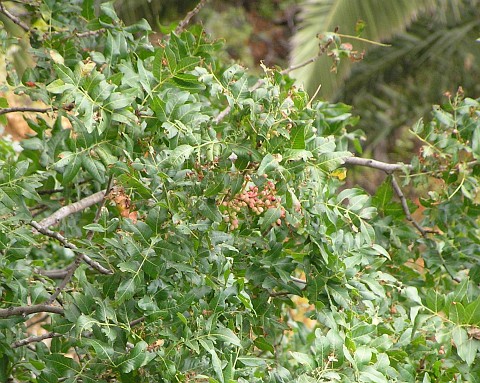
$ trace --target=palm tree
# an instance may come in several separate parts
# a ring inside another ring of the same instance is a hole
[[[296,65],[315,55],[318,50],[318,40],[314,37],[319,33],[339,28],[339,32],[345,35],[354,35],[357,21],[362,20],[366,26],[361,37],[373,41],[389,42],[391,47],[380,47],[357,40],[350,40],[356,50],[368,50],[364,61],[358,64],[343,62],[339,65],[337,74],[329,73],[333,62],[327,57],[322,57],[312,65],[306,66],[291,73],[312,95],[321,83],[320,97],[332,100],[341,100],[353,105],[355,110],[362,118],[361,127],[379,142],[402,126],[411,125],[413,120],[425,113],[432,103],[440,103],[445,90],[454,93],[461,84],[469,96],[476,97],[480,96],[480,43],[475,41],[480,35],[480,0],[423,0],[419,1],[403,0],[392,1],[374,0],[313,0],[303,3],[299,28],[292,40],[291,65]]]

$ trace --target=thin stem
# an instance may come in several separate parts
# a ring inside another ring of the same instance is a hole
[[[193,17],[204,7],[207,2],[207,0],[200,0],[200,1],[195,8],[191,11],[187,13],[183,20],[179,23],[174,32],[178,35],[184,31],[186,27],[189,23],[192,17]]]
[[[29,32],[30,31],[30,27],[26,24],[18,17],[10,13],[4,6],[0,0],[0,12],[4,14],[7,17],[13,22],[22,28],[25,32]]]
[[[355,40],[368,43],[374,45],[385,47],[390,47],[391,45],[370,40],[356,36],[348,35],[337,33],[335,34],[338,36],[344,38],[352,39]]]
[[[280,71],[280,74],[284,75],[289,73],[294,70],[298,69],[313,63],[318,60],[321,56],[322,51],[320,53],[301,63],[296,65],[292,65],[287,68]]]
[[[399,198],[407,220],[411,222],[414,227],[420,232],[423,237],[425,237],[428,232],[431,232],[426,230],[415,221],[411,215],[406,198],[396,180],[395,176],[393,175],[392,174],[391,183],[393,188],[396,194]]]

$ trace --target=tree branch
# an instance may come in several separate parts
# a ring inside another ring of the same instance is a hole
[[[0,0],[0,13],[2,13],[7,17],[13,22],[22,28],[25,32],[29,32],[30,31],[30,27],[26,24],[18,17],[10,13],[4,6]]]
[[[75,35],[78,37],[86,37],[95,36],[104,32],[105,32],[105,29],[102,28],[97,30],[92,31],[80,32],[75,32]]]
[[[411,164],[396,163],[392,164],[379,161],[371,159],[367,159],[355,157],[347,157],[344,162],[346,164],[353,165],[357,165],[369,167],[381,170],[391,175],[391,182],[393,190],[400,200],[402,208],[405,214],[407,220],[411,222],[414,227],[418,230],[423,237],[425,237],[427,233],[432,233],[436,231],[425,229],[413,219],[406,198],[397,182],[395,177],[392,173],[395,171],[408,169],[409,171],[413,168]]]
[[[45,235],[55,239],[59,241],[64,247],[69,248],[75,251],[79,248],[74,244],[70,242],[58,232],[55,232],[42,226],[36,221],[31,221],[29,224],[39,232]],[[114,273],[111,270],[107,269],[95,261],[85,254],[79,252],[78,256],[90,266],[98,271],[103,274],[110,275]],[[72,264],[72,269],[76,269],[75,268]],[[67,273],[71,271],[70,268]]]
[[[141,316],[143,317],[140,317],[134,320],[129,323],[129,326],[132,327],[142,322],[146,319],[145,316]]]
[[[217,124],[219,123],[230,113],[231,109],[230,105],[229,105],[223,110],[222,110],[214,120]]]
[[[175,34],[179,34],[184,31],[191,19],[193,17],[204,7],[207,1],[208,0],[200,0],[200,1],[197,5],[192,11],[188,12],[184,19],[179,23],[175,30]]]
[[[284,75],[289,73],[294,70],[301,68],[315,62],[316,61],[320,58],[323,52],[318,52],[320,53],[315,56],[314,56],[302,63],[295,65],[290,66],[287,68],[280,71],[280,74]]]
[[[33,336],[17,341],[13,342],[11,345],[12,348],[18,348],[32,343],[39,342],[43,340],[48,339],[55,337],[59,337],[63,335],[58,333],[52,332],[51,332],[37,336]]]
[[[426,230],[422,227],[415,221],[411,215],[408,205],[407,201],[401,189],[396,180],[395,176],[392,173],[391,183],[394,190],[396,194],[399,198],[407,220],[411,222],[414,227],[420,232],[423,237],[425,237],[428,231]]]
[[[53,279],[61,279],[65,278],[68,273],[68,272],[73,265],[73,263],[66,267],[67,268],[59,269],[46,270],[40,269],[36,270],[37,273],[43,276]]]
[[[0,108],[0,115],[16,112],[29,112],[46,113],[54,110],[54,108],[52,107],[45,108],[27,107],[11,107],[9,108]],[[1,6],[1,1],[0,4]]]
[[[69,205],[64,206],[48,217],[39,222],[39,225],[44,228],[57,225],[60,220],[72,214],[76,213],[102,201],[105,196],[106,190],[101,190],[103,191],[98,192],[80,200]]]
[[[411,164],[395,163],[387,163],[379,161],[372,159],[367,159],[356,157],[347,157],[344,161],[345,164],[352,165],[356,165],[369,167],[385,171],[386,173],[390,174],[395,171],[407,169],[410,170],[413,168]]]
[[[47,312],[61,314],[65,313],[62,307],[54,306],[47,304],[38,304],[31,306],[26,306],[12,307],[5,309],[0,309],[0,319],[9,318],[7,317],[22,315],[24,316],[36,313]]]

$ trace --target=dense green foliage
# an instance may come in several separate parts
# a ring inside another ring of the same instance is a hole
[[[262,79],[252,77],[239,64],[227,67],[216,59],[220,45],[209,41],[197,26],[179,34],[172,33],[154,46],[147,38],[150,28],[145,21],[125,28],[108,2],[95,13],[92,0],[77,6],[70,1],[46,0],[30,10],[32,29],[27,32],[36,64],[19,78],[9,65],[8,89],[45,104],[49,110],[28,122],[35,135],[21,142],[21,153],[3,143],[0,147],[0,381],[45,382],[416,382],[479,382],[480,315],[479,214],[480,103],[459,93],[446,107],[434,107],[431,124],[418,123],[411,132],[424,142],[422,153],[408,165],[398,165],[373,196],[344,184],[352,148],[360,149],[362,133],[353,129],[356,122],[347,105],[313,101],[285,75],[266,68]],[[417,228],[405,218],[414,205],[404,199],[397,183],[399,178],[422,194],[423,214]],[[18,43],[1,29],[3,52]],[[37,341],[40,326],[52,342]],[[31,313],[46,313],[34,327]],[[89,198],[95,198],[94,204],[80,206]],[[8,107],[6,99],[0,99],[2,108]]]

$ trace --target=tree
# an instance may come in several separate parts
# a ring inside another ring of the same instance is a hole
[[[102,4],[97,15],[92,2],[46,1],[27,9],[30,21],[21,20],[37,63],[19,78],[8,62],[8,88],[45,104],[42,108],[9,106],[3,97],[0,115],[30,110],[38,114],[28,122],[34,134],[21,142],[21,152],[2,142],[0,176],[0,380],[30,382],[173,382],[308,382],[479,381],[478,357],[480,312],[478,255],[479,102],[458,92],[445,107],[434,106],[431,124],[416,123],[411,132],[424,142],[422,153],[408,164],[391,164],[352,156],[350,146],[360,146],[360,132],[351,129],[357,122],[346,105],[315,101],[294,85],[287,72],[264,68],[265,74],[257,79],[239,65],[225,66],[216,57],[220,44],[209,41],[198,25],[186,30],[184,21],[156,46],[149,42],[150,27],[145,21],[125,27],[110,3]],[[359,188],[345,188],[344,180],[351,166],[366,166],[386,173],[385,181],[372,196]],[[402,190],[408,185],[422,193],[422,212],[418,216]],[[0,11],[12,20],[20,21],[3,2]],[[17,40],[2,39],[3,48]]]

